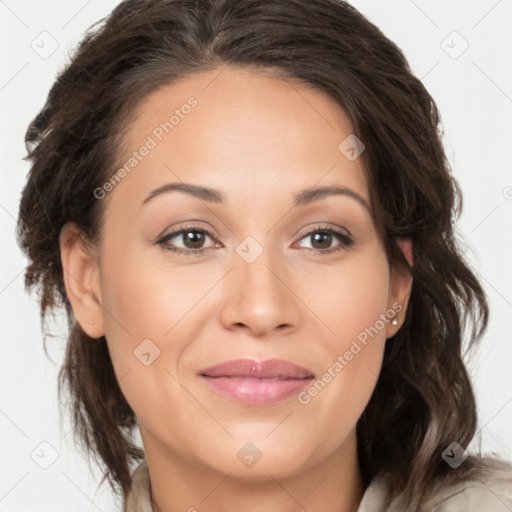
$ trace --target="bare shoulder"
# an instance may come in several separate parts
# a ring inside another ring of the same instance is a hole
[[[422,511],[427,512],[512,512],[512,465],[499,461],[493,461],[488,463],[487,467],[474,476],[467,480],[446,484],[441,484],[436,488],[422,507]]]

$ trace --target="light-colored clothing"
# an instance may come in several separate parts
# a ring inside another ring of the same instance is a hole
[[[470,481],[442,488],[426,501],[419,512],[512,512],[512,471],[501,471],[494,477],[484,481]],[[125,503],[124,512],[152,512],[149,474],[146,461],[143,461],[134,471],[132,481],[132,490]],[[391,504],[388,498],[388,488],[385,481],[381,478],[375,478],[367,488],[365,492],[357,512],[401,512],[398,507],[396,498]]]

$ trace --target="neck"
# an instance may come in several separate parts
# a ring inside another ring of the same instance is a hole
[[[141,430],[151,482],[152,506],[154,512],[238,512],[242,510],[246,512],[297,512],[306,510],[310,512],[356,512],[363,495],[363,489],[357,456],[357,446],[354,430],[341,447],[312,467],[291,476],[281,477],[268,471],[252,480],[237,478],[196,462],[184,459],[160,446],[150,433]]]

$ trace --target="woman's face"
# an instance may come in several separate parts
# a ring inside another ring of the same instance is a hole
[[[368,210],[369,194],[358,153],[363,147],[354,145],[348,120],[336,104],[318,92],[252,72],[229,68],[193,76],[150,95],[139,108],[119,158],[124,170],[94,194],[107,203],[101,243],[96,257],[70,267],[93,299],[72,299],[76,315],[84,330],[94,337],[105,335],[120,387],[137,416],[145,448],[241,477],[285,476],[341,454],[355,445],[355,426],[370,397],[379,374],[386,338],[395,334],[403,320],[411,280],[389,271],[387,258]],[[279,359],[302,368],[303,372],[285,363],[265,365],[235,363],[242,358],[260,362]],[[213,366],[232,361],[233,365],[211,370]],[[398,327],[390,323],[398,310]]]

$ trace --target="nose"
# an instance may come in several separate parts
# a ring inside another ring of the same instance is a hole
[[[265,251],[254,261],[249,263],[235,253],[233,268],[223,280],[223,301],[220,318],[223,325],[227,330],[245,330],[253,336],[260,338],[273,335],[278,332],[282,335],[290,333],[298,329],[301,319],[300,300],[294,292],[293,279],[284,262],[277,263],[276,257],[270,259],[270,251]]]

